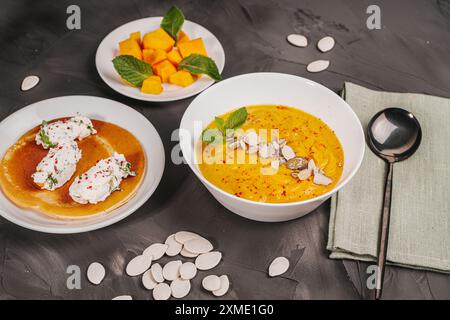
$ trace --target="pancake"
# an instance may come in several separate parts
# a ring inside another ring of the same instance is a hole
[[[139,141],[128,131],[114,124],[98,120],[91,120],[97,133],[77,142],[82,152],[82,156],[77,165],[76,171],[69,181],[61,187],[53,191],[43,190],[33,182],[32,174],[36,171],[36,166],[46,155],[48,151],[37,145],[35,141],[35,135],[41,129],[39,125],[30,130],[20,137],[17,142],[6,151],[1,161],[0,180],[0,185],[3,192],[13,203],[20,207],[27,208],[51,216],[68,219],[77,219],[111,211],[127,202],[136,192],[143,179],[146,168],[146,161],[144,151]],[[69,194],[69,188],[76,177],[95,165],[97,161],[111,156],[115,152],[123,154],[131,166],[131,170],[137,173],[136,177],[129,176],[121,182],[120,191],[113,192],[105,201],[94,204],[81,204],[73,201]],[[68,118],[51,120],[53,121],[63,120]]]

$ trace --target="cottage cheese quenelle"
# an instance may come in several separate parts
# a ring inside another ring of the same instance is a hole
[[[90,119],[83,116],[78,115],[67,120],[61,121],[56,121],[51,123],[43,122],[42,126],[35,139],[37,144],[42,146],[46,149],[56,146],[65,141],[81,140],[96,132]]]
[[[103,201],[114,191],[119,189],[120,184],[123,179],[129,176],[133,176],[136,174],[131,169],[131,165],[125,158],[123,154],[114,153],[112,157],[100,160],[97,164],[81,175],[76,178],[69,189],[69,193],[72,199],[77,202],[83,204],[89,203],[94,204]]]
[[[75,171],[77,162],[80,160],[82,154],[76,142],[67,140],[59,143],[59,145],[50,149],[48,153],[39,163],[36,168],[36,172],[32,176],[35,183],[43,189],[50,190],[54,190],[62,186],[71,178]]]

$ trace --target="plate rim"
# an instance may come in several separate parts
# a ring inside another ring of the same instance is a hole
[[[63,226],[53,227],[41,226],[28,223],[18,219],[1,209],[0,210],[0,216],[12,223],[20,226],[29,230],[52,234],[74,234],[87,232],[103,228],[119,222],[137,211],[141,206],[145,204],[154,193],[161,182],[165,169],[165,152],[161,137],[152,123],[142,114],[124,103],[103,97],[91,95],[65,95],[63,96],[57,96],[37,101],[29,104],[12,113],[0,121],[0,127],[6,121],[21,114],[35,107],[35,105],[51,100],[81,98],[98,99],[103,100],[117,104],[140,117],[150,125],[150,130],[154,131],[156,140],[157,147],[161,151],[162,168],[155,173],[155,181],[147,193],[129,209],[121,215],[113,216],[102,221],[96,222],[90,225],[67,228]],[[8,200],[18,210],[25,210],[12,202],[13,201]],[[150,169],[147,162],[146,171]],[[115,209],[105,214],[113,213]],[[36,214],[40,214],[38,211]],[[145,181],[145,176],[143,182]],[[133,199],[132,197],[129,201]]]
[[[119,29],[137,22],[149,19],[162,19],[162,16],[154,16],[150,17],[146,17],[130,21],[119,26],[110,31],[101,41],[97,48],[95,55],[95,64],[97,72],[100,77],[105,84],[110,88],[116,92],[124,96],[138,100],[142,101],[151,102],[166,102],[182,100],[196,95],[202,92],[211,86],[217,82],[211,79],[205,86],[193,91],[183,95],[173,98],[163,98],[157,95],[142,95],[138,97],[122,91],[117,88],[112,87],[107,80],[100,70],[98,61],[100,61],[100,49],[110,35]],[[184,21],[191,23],[204,29],[211,34],[213,38],[217,43],[221,53],[223,57],[223,66],[218,66],[219,72],[221,74],[225,68],[226,58],[225,51],[221,43],[217,37],[210,30],[199,24],[195,22],[188,20]]]

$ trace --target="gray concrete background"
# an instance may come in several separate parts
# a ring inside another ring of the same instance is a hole
[[[126,262],[153,242],[162,241],[170,234],[182,229],[195,231],[211,239],[224,254],[224,262],[213,272],[229,274],[233,284],[227,299],[363,299],[371,295],[365,286],[367,263],[330,260],[325,249],[329,212],[328,203],[306,217],[285,223],[260,223],[237,217],[217,203],[186,166],[175,166],[170,161],[170,151],[175,143],[170,141],[170,133],[178,127],[182,114],[192,99],[161,104],[137,101],[117,94],[102,82],[95,69],[94,54],[101,39],[115,27],[135,19],[163,14],[174,1],[138,0],[55,1],[1,0],[0,5],[0,119],[33,102],[52,97],[77,94],[101,96],[125,103],[145,115],[155,126],[162,138],[166,151],[166,170],[159,188],[147,203],[131,216],[112,226],[85,234],[67,235],[51,235],[26,230],[0,218],[0,299],[109,299],[120,294],[129,294],[138,299],[151,299],[151,293],[143,289],[139,279],[123,275]],[[344,81],[350,81],[375,89],[405,92],[415,92],[450,97],[450,0],[411,0],[381,1],[339,0],[204,1],[175,1],[188,18],[208,28],[221,40],[226,54],[225,78],[244,73],[259,71],[275,71],[304,76],[323,84],[336,92],[341,89]],[[387,267],[384,297],[392,299],[450,299],[450,276],[437,273]],[[65,269],[75,263],[84,271],[91,261],[100,261],[107,269],[107,277],[100,286],[89,285],[83,271],[82,290],[67,290]],[[265,272],[270,260],[279,255],[289,256],[293,264],[285,277],[269,279]],[[65,28],[66,9],[69,4],[79,4],[82,14],[82,30],[70,31]],[[372,3],[381,7],[383,29],[371,31],[366,28],[366,9]],[[324,35],[333,35],[338,43],[332,52],[322,54],[314,48],[314,43]],[[291,47],[284,38],[295,31],[307,35],[312,43],[305,49]],[[318,58],[331,59],[331,65],[327,72],[308,74],[304,65]],[[23,93],[19,90],[22,79],[29,74],[40,75],[41,83],[31,91]],[[212,297],[200,289],[201,276],[196,277],[189,299],[206,299]]]

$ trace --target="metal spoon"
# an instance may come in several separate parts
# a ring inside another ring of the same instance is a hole
[[[388,108],[377,113],[370,121],[368,127],[368,136],[369,146],[376,155],[383,159],[389,164],[384,193],[384,199],[379,240],[378,253],[378,270],[376,280],[376,286],[375,299],[381,298],[388,242],[388,237],[392,190],[393,164],[406,159],[412,155],[418,148],[420,144],[422,135],[420,124],[413,114],[405,110],[398,108]]]

